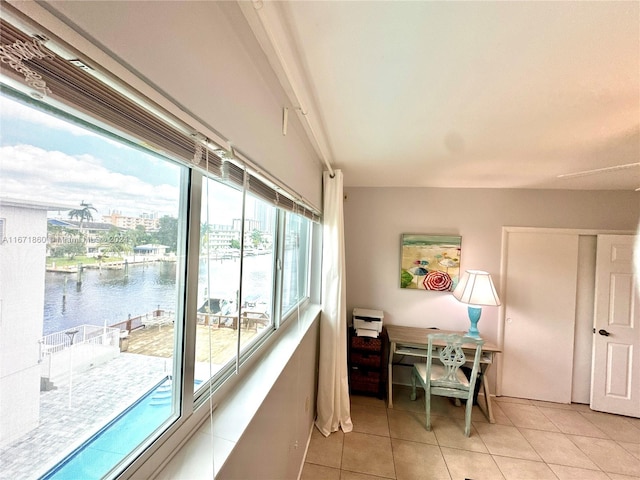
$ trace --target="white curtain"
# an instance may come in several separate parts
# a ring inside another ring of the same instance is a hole
[[[347,344],[346,295],[344,247],[343,198],[343,178],[341,170],[336,170],[332,179],[328,172],[324,172],[323,181],[324,189],[323,229],[322,286],[322,309],[320,329],[319,375],[316,426],[325,437],[340,428],[345,432],[350,432],[353,428],[350,413],[350,404],[348,386]]]

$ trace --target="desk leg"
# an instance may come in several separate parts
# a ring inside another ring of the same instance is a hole
[[[486,410],[487,411],[483,412],[488,419],[490,423],[495,423],[495,420],[492,409],[490,391],[488,380],[486,373],[488,369],[483,372],[482,379],[483,392],[485,399]]]
[[[486,404],[489,421],[491,423],[495,423],[495,420],[492,409],[490,391],[488,383],[488,377],[485,375],[483,375],[483,388],[485,395]]]
[[[394,353],[396,349],[396,342],[391,342],[390,346],[388,368],[388,389],[387,393],[388,401],[388,408],[393,408],[393,402],[392,398],[393,396],[392,387],[393,381],[392,383],[393,361]]]

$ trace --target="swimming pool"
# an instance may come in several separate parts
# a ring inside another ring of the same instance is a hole
[[[102,478],[116,465],[128,455],[166,421],[172,416],[172,383],[171,378],[167,376],[152,389],[140,399],[106,425],[102,429],[81,445],[45,474],[41,479],[97,480]]]

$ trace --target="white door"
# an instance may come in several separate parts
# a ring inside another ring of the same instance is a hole
[[[501,395],[563,403],[571,403],[578,253],[579,238],[577,234],[538,232],[509,232],[506,241],[506,267],[502,269],[506,277],[502,279],[505,311],[501,389]]]
[[[594,324],[593,359],[591,397],[591,409],[635,417],[640,417],[640,305],[638,287],[638,276],[633,274],[633,250],[636,237],[631,235],[598,235],[597,246]]]

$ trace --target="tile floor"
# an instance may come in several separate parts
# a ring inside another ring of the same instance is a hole
[[[424,429],[424,394],[413,402],[409,400],[410,389],[406,387],[394,388],[394,409],[387,409],[385,401],[370,397],[352,396],[351,401],[351,415],[354,427],[351,433],[337,432],[325,438],[316,428],[313,432],[302,472],[301,480],[449,479],[457,480],[472,479],[541,480],[546,479],[607,480],[640,479],[640,419],[612,415],[591,411],[587,405],[567,405],[503,397],[496,398],[493,402],[496,424],[489,424],[478,407],[474,407],[471,436],[464,438],[464,408],[455,406],[447,398],[437,398],[432,407],[432,432]]]

